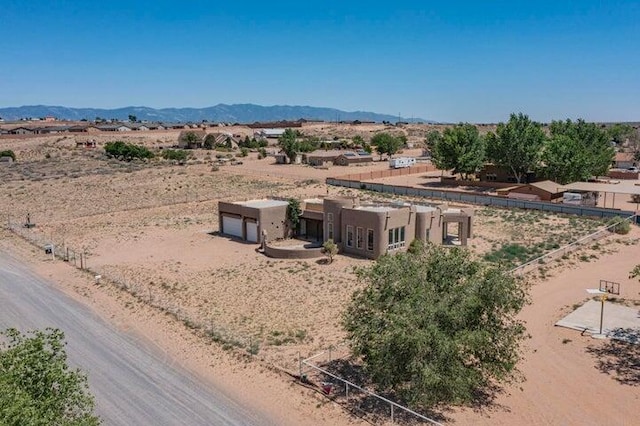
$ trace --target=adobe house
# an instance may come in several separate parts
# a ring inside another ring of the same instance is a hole
[[[219,230],[220,234],[223,234],[236,237],[248,242],[257,243],[261,241],[261,235],[266,232],[266,240],[278,239],[287,237],[288,230],[286,222],[288,202],[286,201],[271,199],[264,199],[262,200],[255,200],[232,202],[226,202],[222,201],[218,202]]]
[[[472,237],[473,209],[450,208],[446,205],[417,205],[406,203],[369,203],[361,204],[359,199],[346,197],[305,199],[301,204],[302,213],[297,231],[299,237],[321,242],[333,239],[343,253],[374,259],[384,254],[405,250],[414,239],[440,244],[455,244],[466,245],[468,238]],[[239,237],[244,240],[252,242],[259,242],[262,231],[266,231],[266,241],[286,237],[288,233],[287,222],[287,201],[277,200],[253,200],[233,203],[218,202],[220,233]]]

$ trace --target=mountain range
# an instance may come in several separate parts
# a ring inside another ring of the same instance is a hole
[[[40,118],[48,116],[53,116],[60,120],[93,120],[98,117],[106,119],[128,120],[130,115],[136,116],[137,120],[159,122],[201,122],[205,120],[212,122],[245,123],[306,119],[311,120],[336,121],[351,121],[355,120],[380,122],[385,121],[395,122],[399,120],[399,116],[362,111],[356,111],[350,112],[332,108],[305,106],[290,106],[286,105],[264,106],[252,104],[219,104],[214,106],[202,108],[166,108],[158,109],[141,106],[132,106],[113,109],[87,108],[75,108],[60,106],[50,106],[40,105],[0,108],[0,117],[6,121],[27,118]],[[412,119],[411,122],[432,122],[424,119]],[[410,121],[405,118],[400,117],[400,121]]]

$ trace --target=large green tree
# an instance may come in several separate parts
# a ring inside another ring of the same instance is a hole
[[[553,121],[550,126],[551,138],[557,138],[561,136],[570,139],[577,156],[582,157],[581,161],[575,162],[574,166],[576,167],[574,174],[581,177],[581,179],[585,179],[591,176],[605,175],[610,167],[616,152],[610,143],[610,138],[606,131],[602,129],[594,123],[588,123],[581,119],[574,122],[570,120],[562,121]],[[545,158],[549,156],[545,154]]]
[[[511,115],[508,123],[499,123],[495,133],[487,133],[487,158],[496,165],[508,169],[514,176],[518,184],[522,183],[528,172],[533,170],[538,166],[539,156],[546,137],[541,125],[529,119],[527,115],[520,113]]]
[[[445,129],[441,137],[434,138],[435,142],[431,154],[432,160],[437,167],[444,170],[453,170],[454,173],[459,173],[465,178],[479,170],[484,163],[485,157],[485,143],[476,126],[466,123],[461,123],[453,127]]]
[[[383,154],[386,154],[390,156],[394,154],[402,147],[403,143],[402,138],[394,136],[386,132],[382,132],[377,134],[372,137],[371,141],[371,145],[375,147],[377,152],[381,155],[381,159]]]
[[[589,167],[588,154],[582,150],[579,142],[565,135],[560,134],[551,137],[545,144],[542,153],[541,158],[543,166],[542,171],[543,175],[552,180],[561,184],[565,184],[577,181],[585,180],[590,176]]]
[[[429,244],[422,248],[416,247],[409,253],[382,256],[372,267],[359,271],[359,277],[368,284],[363,290],[356,292],[345,314],[343,323],[350,339],[353,354],[363,360],[365,369],[379,389],[396,391],[413,406],[429,407],[444,403],[467,403],[475,400],[478,395],[488,392],[493,385],[519,377],[516,366],[520,358],[519,344],[525,337],[524,324],[515,317],[527,301],[526,288],[511,274],[473,259],[467,250],[457,248],[449,249]]]
[[[94,400],[89,392],[86,376],[78,370],[71,370],[67,364],[67,357],[64,348],[64,334],[58,329],[49,329],[23,334],[13,328],[0,333],[0,425],[96,425],[100,423],[99,419],[93,415]]]
[[[298,133],[291,129],[286,129],[283,134],[279,138],[279,144],[282,149],[292,163],[294,162],[296,157],[300,151],[300,143],[298,140]]]

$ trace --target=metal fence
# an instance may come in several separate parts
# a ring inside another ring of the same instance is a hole
[[[336,354],[336,348],[331,348],[300,361],[299,372],[301,380],[311,384],[316,379],[322,392],[335,400],[340,400],[353,410],[371,416],[377,411],[378,418],[385,417],[394,423],[398,420],[416,420],[439,426],[443,425],[435,420],[410,409],[346,379],[312,362],[324,356],[326,364],[330,364],[338,358],[331,356]],[[317,377],[310,378],[310,373],[316,373]]]
[[[634,216],[636,223],[640,223],[640,216],[635,216],[635,212],[605,208],[569,205],[539,201],[527,201],[487,195],[481,195],[456,191],[446,191],[421,188],[356,181],[334,178],[327,178],[325,182],[329,185],[360,189],[405,196],[415,196],[452,202],[510,208],[528,209],[567,214],[605,218]]]

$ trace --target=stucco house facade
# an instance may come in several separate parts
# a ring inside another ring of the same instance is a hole
[[[319,242],[323,242],[332,239],[338,246],[341,253],[367,258],[375,259],[384,254],[406,250],[414,239],[440,244],[467,245],[468,239],[472,237],[473,210],[469,208],[452,208],[445,204],[437,205],[422,205],[399,202],[361,203],[358,198],[348,197],[329,197],[305,200],[301,202],[301,211],[300,220],[296,232],[299,237]],[[245,241],[254,243],[261,242],[263,235],[266,241],[288,237],[290,232],[287,222],[287,201],[270,199],[236,202],[218,202],[220,234],[233,236]]]

